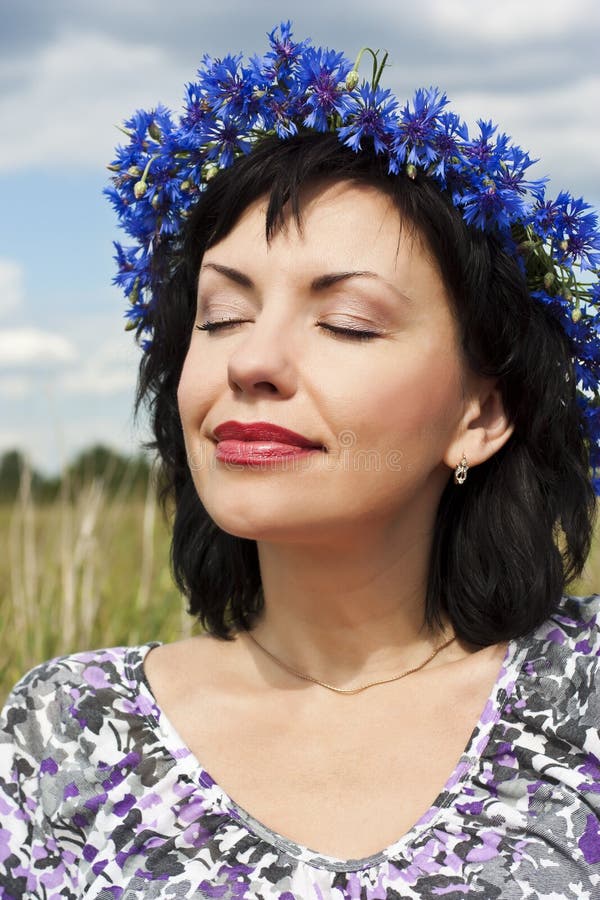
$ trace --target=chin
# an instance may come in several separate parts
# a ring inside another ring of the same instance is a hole
[[[261,498],[263,505],[259,512],[256,501],[247,509],[243,509],[238,499],[235,509],[231,508],[226,509],[221,501],[215,504],[203,503],[207,512],[218,527],[223,531],[233,536],[250,540],[278,543],[300,543],[309,542],[314,535],[315,524],[313,520],[300,522],[290,517],[288,503],[284,512],[281,508],[274,508],[270,511],[264,507],[264,494]]]

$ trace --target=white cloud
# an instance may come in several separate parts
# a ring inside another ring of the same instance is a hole
[[[58,31],[51,41],[34,51],[0,61],[0,82],[7,84],[0,97],[0,121],[12,123],[0,145],[0,171],[30,168],[35,165],[85,166],[97,172],[112,159],[116,143],[126,139],[113,127],[138,108],[150,108],[160,101],[179,113],[185,82],[193,78],[202,53],[224,45],[235,50],[245,45],[249,51],[267,49],[261,29],[252,38],[237,32],[230,21],[217,26],[218,13],[211,20],[212,32],[198,41],[196,53],[190,45],[189,32],[175,36],[172,30],[161,30],[162,9],[156,4],[147,3],[142,39],[131,39],[125,26],[117,36],[101,31],[92,12]],[[403,4],[374,0],[370,9],[373,29],[389,50],[391,67],[386,71],[386,85],[397,88],[401,101],[417,86],[438,84],[456,99],[458,91],[477,90],[483,95],[476,114],[489,117],[488,108],[495,97],[517,113],[527,117],[526,97],[534,89],[545,92],[548,105],[556,93],[566,96],[571,105],[566,129],[557,108],[550,141],[564,157],[581,152],[580,129],[589,131],[597,104],[597,92],[589,106],[582,105],[577,83],[595,70],[590,57],[600,22],[600,6],[593,0],[536,0],[481,4],[480,0],[427,0],[419,6],[419,14],[407,21]],[[308,31],[298,24],[297,37],[309,32],[312,15],[322,23],[324,10],[311,12],[310,2],[306,10]],[[349,30],[347,52],[361,43],[356,24]],[[541,152],[546,154],[546,133],[537,140]]]
[[[69,362],[77,359],[77,354],[72,344],[62,335],[31,328],[0,329],[0,364],[5,366],[14,365],[36,365],[51,362]]]
[[[446,0],[435,0],[428,5],[429,18],[451,38],[459,37],[464,44],[477,39],[493,43],[506,43],[513,47],[517,44],[554,36],[561,36],[568,32],[578,15],[588,15],[590,20],[596,17],[596,5],[588,0],[570,0],[569,4],[561,0],[505,0],[501,3],[483,3],[479,0],[461,0],[451,3]]]
[[[91,396],[106,395],[128,390],[132,396],[135,384],[135,374],[130,369],[124,368],[113,370],[109,370],[91,365],[83,369],[62,374],[56,385],[59,389],[71,394],[86,394]]]
[[[33,387],[32,378],[20,375],[8,375],[6,376],[0,376],[0,396],[10,399],[16,399],[25,397],[32,391]]]
[[[0,100],[0,121],[11,123],[4,131],[0,148],[0,171],[30,168],[34,165],[81,164],[97,169],[112,159],[114,147],[122,137],[113,126],[127,117],[138,107],[151,107],[158,102],[179,104],[183,82],[191,73],[181,73],[165,51],[155,46],[130,44],[107,36],[66,29],[55,42],[43,48],[34,60],[25,57],[0,64],[0,78],[18,86],[11,92],[5,90]]]
[[[597,148],[600,143],[600,120],[594,113],[600,93],[600,75],[591,75],[554,91],[550,94],[524,88],[517,104],[512,96],[505,94],[491,94],[481,90],[464,92],[456,97],[456,108],[471,126],[479,118],[491,119],[499,125],[500,130],[508,132],[515,142],[530,152],[532,158],[541,158],[536,170],[537,175],[546,174],[552,177],[552,193],[567,187],[573,193],[586,193],[586,182],[597,169]]]
[[[18,263],[10,259],[0,258],[0,317],[12,311],[20,306],[23,301],[23,269]]]
[[[119,335],[118,339],[111,338],[101,344],[76,367],[60,373],[56,381],[56,391],[71,394],[86,394],[90,396],[104,396],[120,392],[127,392],[133,398],[136,381],[139,355],[135,347],[123,342],[123,336]]]

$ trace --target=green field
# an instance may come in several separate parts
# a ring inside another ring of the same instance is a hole
[[[75,490],[64,479],[60,494],[50,502],[34,501],[30,480],[25,471],[16,500],[0,503],[0,544],[4,549],[0,562],[0,706],[12,685],[33,665],[60,654],[94,648],[138,643],[153,639],[168,641],[194,633],[199,628],[185,611],[185,603],[172,582],[169,566],[169,528],[157,503],[151,478],[145,491],[108,490],[101,477],[91,477]],[[570,587],[570,593],[590,593],[600,587],[600,563],[599,528],[584,578]]]

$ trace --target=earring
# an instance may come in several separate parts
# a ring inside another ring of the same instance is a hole
[[[463,452],[462,459],[455,469],[454,476],[454,484],[463,484],[467,478],[468,466],[466,457]]]

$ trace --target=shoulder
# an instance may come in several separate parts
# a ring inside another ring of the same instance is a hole
[[[588,596],[564,596],[555,612],[532,633],[521,640],[522,656],[518,685],[519,701],[524,707],[523,714],[529,721],[528,729],[545,729],[552,745],[564,748],[570,747],[578,753],[590,752],[600,760],[600,596],[596,594]]]
[[[576,688],[580,691],[600,694],[600,595],[595,594],[587,596],[563,596],[554,612],[533,632],[522,640],[528,649],[526,656],[528,667],[534,665],[538,674],[549,679],[548,685],[553,682],[557,690],[568,687],[569,691]]]
[[[131,711],[135,707],[143,658],[153,644],[148,644],[135,647],[113,647],[60,656],[39,664],[26,673],[13,688],[0,715],[0,747],[9,743],[19,744],[33,757],[40,759],[48,742],[54,734],[60,734],[63,740],[72,732],[91,731],[97,735],[108,717]]]
[[[554,612],[536,631],[534,636],[537,640],[554,647],[563,647],[565,653],[595,659],[600,658],[600,594],[593,594],[584,596],[564,595]]]

